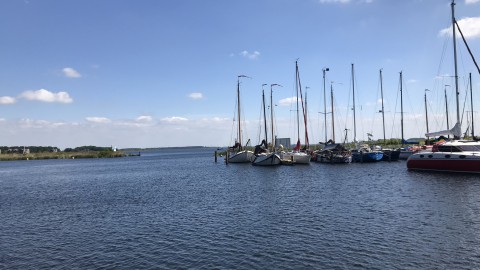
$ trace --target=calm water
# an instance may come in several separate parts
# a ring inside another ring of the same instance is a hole
[[[201,150],[168,150],[122,159],[59,160],[0,162],[0,268],[14,269],[61,268],[65,269],[80,268],[149,268],[172,269],[198,268],[235,269],[287,269],[296,268],[351,269],[480,269],[480,176],[407,172],[405,162],[342,165],[312,164],[308,166],[289,166],[266,168],[245,165],[214,163],[212,149]]]

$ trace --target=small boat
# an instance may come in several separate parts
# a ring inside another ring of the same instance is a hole
[[[397,149],[382,149],[383,154],[382,161],[398,161],[401,153],[401,150]]]
[[[358,149],[356,149],[352,150],[352,155],[354,163],[355,162],[374,162],[381,161],[383,156],[383,152],[379,150],[375,149],[371,149],[368,145],[364,144]]]
[[[282,163],[281,159],[279,155],[275,153],[262,153],[256,155],[254,161],[253,159],[252,165],[257,166],[272,166],[279,165]]]
[[[335,144],[328,144],[321,150],[317,152],[316,153],[316,161],[322,163],[351,163],[352,161],[352,152],[348,150],[341,144],[337,144],[333,143]]]

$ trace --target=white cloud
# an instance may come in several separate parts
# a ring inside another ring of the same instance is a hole
[[[460,19],[462,20],[457,21],[460,28],[462,32],[466,39],[469,39],[480,38],[480,17],[469,17],[465,18]],[[452,28],[450,25],[450,27],[440,30],[439,35],[440,36],[452,36]],[[461,38],[460,34],[459,33],[456,37]],[[480,2],[480,0],[476,1]]]
[[[153,118],[152,116],[144,115],[142,116],[140,116],[135,119],[135,121],[140,122],[150,122],[154,119]]]
[[[6,96],[2,96],[4,97],[0,97],[0,105],[7,105],[16,103],[16,99],[14,97]]]
[[[53,102],[60,103],[72,103],[73,99],[71,98],[67,92],[62,92],[54,93],[49,91],[45,89],[39,89],[41,90],[33,91],[26,91],[21,94],[20,97],[29,100],[33,101],[37,101],[53,103]]]
[[[191,93],[187,96],[190,98],[195,100],[199,99],[203,99],[204,98],[202,93],[196,92],[195,93]]]
[[[417,83],[417,80],[415,79],[411,79],[406,81],[408,82],[407,83],[411,84],[416,83]]]
[[[279,102],[278,102],[280,106],[290,106],[288,105],[293,104],[297,102],[297,98],[295,97],[289,97],[291,98],[287,98],[279,100]]]
[[[252,52],[254,53],[249,53],[249,52],[245,50],[243,51],[239,54],[245,58],[247,58],[253,60],[259,59],[257,58],[260,56],[260,52],[256,51]]]
[[[465,0],[465,4],[468,4],[466,5],[471,4],[480,3],[480,0]]]
[[[79,78],[83,76],[79,73],[79,72],[72,68],[68,67],[64,68],[63,67],[62,71],[64,75],[65,76],[69,78]]]
[[[183,117],[171,116],[173,117],[166,117],[161,119],[162,122],[173,123],[178,123],[188,121],[188,119]]]
[[[97,123],[109,123],[112,121],[108,118],[104,117],[87,117],[85,118],[88,122]]]

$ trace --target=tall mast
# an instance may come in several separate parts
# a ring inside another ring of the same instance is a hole
[[[305,122],[305,143],[307,147],[308,150],[309,146],[309,142],[308,135],[306,127],[306,125],[308,122],[308,115],[307,98],[307,90],[311,87],[305,86],[305,112],[304,116]]]
[[[449,126],[449,118],[448,107],[447,92],[446,87],[450,85],[445,85],[444,96],[445,94],[445,108],[446,118],[447,130],[450,129]],[[448,135],[448,139],[450,136],[451,135]]]
[[[472,129],[472,139],[475,139],[474,130],[474,118],[473,101],[473,95],[472,84],[472,80],[471,73],[469,73],[470,92],[471,96],[471,113]]]
[[[298,60],[294,63],[296,63],[296,104],[297,122],[297,140],[299,140],[300,136],[300,130],[299,113],[299,73],[298,64]]]
[[[427,102],[427,98],[426,94],[428,90],[429,91],[428,89],[425,89],[425,93],[424,97],[425,103],[425,109],[426,121],[426,125],[427,135],[429,132],[428,117]],[[427,137],[427,141],[429,139],[428,135]]]
[[[356,134],[356,120],[355,103],[355,86],[354,69],[354,65],[352,62],[351,66],[352,80],[353,100],[353,111],[354,129],[354,142],[355,144],[357,139]]]
[[[326,103],[327,103],[326,96],[326,88],[325,83],[326,71],[329,71],[329,68],[324,68],[323,70],[322,68],[323,74],[323,84],[324,102],[324,120],[325,138],[325,144],[327,141],[327,126]]]
[[[454,10],[455,2],[456,1],[452,0],[451,9],[452,7],[452,21],[453,41],[454,57],[455,81],[456,99],[457,119],[457,123],[460,123],[460,119],[459,100],[458,77],[457,59],[456,44],[456,34],[455,19]],[[460,138],[455,138],[458,139]]]
[[[382,69],[380,69],[380,80],[381,98],[381,103],[382,107],[381,112],[382,112],[383,130],[384,144],[386,144],[386,138],[385,127],[384,110],[384,105],[383,88],[383,84]]]
[[[334,106],[333,89],[333,81],[331,84],[331,103],[332,119],[332,142],[335,143],[335,136],[334,119]]]
[[[404,127],[403,110],[403,97],[402,80],[403,82],[402,72],[400,72],[400,88],[401,106],[401,133],[402,147],[404,144]]]
[[[273,99],[273,86],[278,86],[282,87],[281,85],[277,84],[271,84],[271,93],[270,97],[271,117],[271,125],[272,143],[272,150],[276,149],[275,148],[275,144],[274,129],[273,109],[274,108]]]
[[[241,75],[237,77],[237,107],[238,113],[237,111],[238,119],[238,134],[237,136],[240,147],[242,146],[241,127],[241,118],[240,93],[240,77],[243,75]]]
[[[263,87],[268,84],[262,84],[262,95],[263,105],[264,123],[265,141],[265,143],[268,147],[268,133],[267,128],[266,115],[266,111],[265,98],[264,91]]]

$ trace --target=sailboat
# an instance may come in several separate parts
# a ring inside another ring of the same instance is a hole
[[[302,110],[304,122],[305,132],[305,149],[308,149],[308,135],[307,128],[306,113],[303,101],[303,98],[301,90],[300,73],[299,75],[298,61],[295,62],[296,68],[296,100],[297,132],[297,142],[295,146],[292,151],[286,152],[282,152],[281,155],[282,160],[289,160],[295,164],[310,164],[311,157],[310,154],[304,151],[301,151],[300,134],[300,119],[299,102],[303,103],[302,104]],[[300,99],[298,98],[300,94]]]
[[[383,154],[382,161],[398,161],[400,153],[400,149],[387,149],[383,148],[382,150]],[[383,87],[383,82],[382,69],[380,69],[380,79],[381,99],[382,108],[381,111],[382,115],[383,133],[384,144],[386,144],[385,122],[384,113],[385,112],[384,108]]]
[[[366,144],[362,145],[356,149],[352,150],[352,155],[353,161],[358,162],[374,162],[379,161],[383,158],[383,154],[382,152],[377,150],[378,149],[372,149]],[[355,86],[354,65],[352,62],[352,69],[351,67],[352,77],[352,81],[353,103],[353,109],[354,131],[354,140],[355,144],[357,144],[356,137],[356,131],[355,98]]]
[[[266,117],[266,112],[265,97],[263,87],[262,90],[262,99],[264,122],[265,135],[265,139],[260,144],[255,146],[254,158],[251,165],[260,166],[275,166],[281,164],[281,159],[279,155],[275,151],[274,133],[273,118],[273,86],[282,86],[278,84],[270,84],[271,92],[270,99],[271,109],[271,118],[272,140],[272,148],[268,150],[268,135]]]
[[[332,138],[331,143],[327,143],[323,149],[315,153],[316,157],[316,161],[322,163],[352,163],[352,155],[351,151],[345,148],[343,144],[335,143],[334,107],[333,90],[333,82],[331,85],[331,99],[332,121]]]
[[[234,146],[228,148],[234,152],[228,154],[227,158],[229,163],[245,163],[252,162],[254,158],[254,154],[252,151],[244,149],[245,148],[242,144],[242,140],[241,117],[240,94],[240,78],[248,77],[244,75],[239,75],[237,78],[237,109],[238,117],[237,134],[237,139]]]
[[[427,137],[431,137],[445,135],[451,135],[455,138],[452,140],[434,145],[431,152],[418,152],[410,156],[407,161],[407,168],[411,170],[423,170],[432,171],[455,172],[480,173],[480,142],[473,140],[460,140],[462,134],[461,129],[459,102],[458,77],[456,49],[456,25],[463,37],[463,35],[456,21],[454,13],[455,1],[452,0],[451,6],[452,14],[453,46],[454,59],[455,79],[457,119],[457,121],[453,128],[442,131],[425,134]]]

